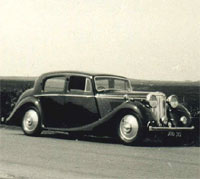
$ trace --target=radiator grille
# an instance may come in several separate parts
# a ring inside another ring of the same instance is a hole
[[[156,117],[157,122],[159,126],[162,126],[160,122],[160,120],[162,117],[166,117],[167,112],[166,109],[166,96],[164,95],[156,95],[158,102],[158,104],[156,108],[152,108],[152,110]]]

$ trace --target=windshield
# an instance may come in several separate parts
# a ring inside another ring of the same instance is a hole
[[[121,78],[113,77],[95,77],[95,84],[97,91],[101,91],[114,90],[127,91],[131,91],[131,86],[129,82],[129,80]]]

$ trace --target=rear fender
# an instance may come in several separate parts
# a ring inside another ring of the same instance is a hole
[[[30,106],[35,106],[38,110],[40,114],[41,118],[42,116],[42,112],[40,103],[38,99],[34,97],[30,96],[32,97],[27,97],[18,102],[9,116],[6,120],[6,124],[15,125],[21,125],[21,120],[26,108]]]

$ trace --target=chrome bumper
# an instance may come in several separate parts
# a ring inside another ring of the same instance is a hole
[[[149,126],[149,131],[187,131],[194,130],[195,127],[194,126],[188,127],[155,127]]]

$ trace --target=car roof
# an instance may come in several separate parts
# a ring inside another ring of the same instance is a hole
[[[81,71],[55,71],[51,72],[45,73],[42,75],[44,77],[52,75],[66,74],[70,74],[74,75],[73,74],[89,76],[93,77],[100,76],[111,76],[109,77],[113,76],[121,78],[125,78],[127,77],[117,75],[102,73],[87,72]]]

